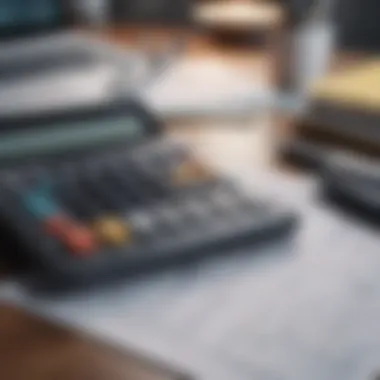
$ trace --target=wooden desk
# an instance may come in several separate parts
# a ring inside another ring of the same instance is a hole
[[[114,348],[98,342],[87,336],[53,325],[11,306],[5,305],[0,305],[0,378],[6,380],[184,380],[188,378],[183,375],[175,372],[159,364],[151,362],[133,353],[119,351]]]

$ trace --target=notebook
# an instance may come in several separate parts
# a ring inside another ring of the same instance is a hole
[[[327,76],[315,84],[311,92],[311,97],[317,101],[329,102],[339,106],[350,107],[356,110],[369,111],[379,111],[380,107],[380,59],[374,59],[367,62],[340,71]]]

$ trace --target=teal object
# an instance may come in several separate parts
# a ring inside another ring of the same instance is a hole
[[[27,131],[23,133],[19,131],[7,134],[0,139],[0,159],[32,156],[36,154],[45,154],[60,153],[80,149],[93,147],[99,144],[103,144],[121,141],[126,141],[144,136],[143,135],[143,123],[136,118],[123,116],[95,121],[63,123],[55,123],[51,125],[49,129],[34,130],[33,132]]]
[[[29,193],[24,196],[24,203],[28,210],[30,212],[39,219],[45,219],[60,213],[60,209],[58,204],[54,200],[51,196],[43,191],[35,191]]]

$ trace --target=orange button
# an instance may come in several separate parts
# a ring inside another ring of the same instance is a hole
[[[98,238],[100,240],[107,244],[115,246],[121,246],[129,243],[133,240],[133,235],[131,227],[126,223],[119,219],[115,217],[104,217],[94,222],[94,233]]]
[[[212,173],[204,167],[199,163],[195,161],[187,161],[176,168],[173,174],[173,182],[177,185],[181,186],[182,185],[186,185],[197,182],[206,180],[212,178]]]

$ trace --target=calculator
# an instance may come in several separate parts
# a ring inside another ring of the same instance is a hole
[[[193,261],[231,252],[231,248],[244,244],[252,246],[252,255],[259,243],[269,243],[290,235],[296,225],[297,218],[294,213],[274,204],[265,202],[246,193],[234,182],[217,174],[206,165],[185,145],[166,136],[159,121],[143,105],[130,100],[102,109],[65,114],[4,123],[0,145],[0,218],[2,239],[9,248],[3,250],[5,257],[11,260],[15,258],[27,263],[32,285],[46,289],[63,290],[93,285],[180,265],[187,265]]]

